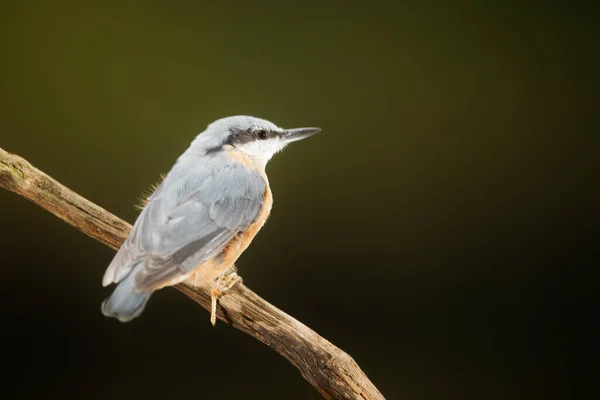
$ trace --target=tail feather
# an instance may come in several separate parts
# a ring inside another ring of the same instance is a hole
[[[127,322],[139,316],[143,311],[148,300],[153,292],[136,292],[134,282],[135,268],[125,279],[118,284],[114,291],[102,304],[101,309],[103,314],[108,317],[115,317],[121,322]]]

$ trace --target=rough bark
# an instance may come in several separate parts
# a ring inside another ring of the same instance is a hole
[[[217,313],[219,319],[252,336],[269,346],[283,356],[299,369],[303,377],[315,387],[327,399],[385,399],[349,355],[297,320],[272,305],[257,295],[242,283],[238,283],[235,287],[220,298]],[[118,249],[130,232],[131,225],[65,187],[18,156],[8,153],[0,148],[0,186],[21,195],[42,207],[89,236],[114,249]],[[194,287],[182,283],[175,287],[210,312],[211,303],[209,286]]]

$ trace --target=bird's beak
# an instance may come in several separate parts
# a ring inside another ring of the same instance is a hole
[[[288,129],[283,131],[282,138],[283,142],[288,143],[298,141],[313,135],[321,131],[321,129],[316,127],[311,127],[307,128],[300,128]]]

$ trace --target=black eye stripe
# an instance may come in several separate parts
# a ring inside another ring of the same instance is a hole
[[[277,136],[277,133],[269,130],[261,129],[257,130],[253,129],[247,131],[241,130],[237,130],[231,129],[229,137],[225,144],[235,145],[234,144],[240,145],[247,143],[258,140],[265,140]]]
[[[264,136],[265,136],[264,139],[262,137],[259,136],[259,138],[263,139],[263,140],[273,138],[278,136],[278,133],[274,131],[268,130],[261,130],[257,132],[259,133],[264,132]]]
[[[236,144],[242,144],[250,142],[257,139],[253,132],[238,130],[231,130],[231,134],[226,143],[231,145]]]

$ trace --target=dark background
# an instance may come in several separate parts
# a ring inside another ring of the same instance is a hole
[[[271,161],[268,171],[276,202],[269,223],[237,263],[248,286],[352,355],[387,399],[496,399],[571,398],[587,389],[583,371],[591,371],[592,326],[598,311],[591,305],[599,286],[592,276],[598,236],[593,234],[598,206],[598,175],[591,170],[598,157],[598,108],[592,105],[598,46],[591,7],[505,2],[279,1],[158,1],[140,2],[20,1],[2,2],[0,13],[0,147],[20,155],[82,195],[133,223],[137,196],[166,171],[207,123],[227,115],[246,114],[267,118],[284,127],[321,126],[323,133],[290,147]],[[212,329],[208,313],[172,288],[155,294],[142,318],[125,325],[102,317],[99,304],[111,290],[101,287],[102,273],[115,253],[14,194],[0,190],[1,313],[3,389],[23,397],[113,399],[149,398],[316,399],[320,396],[287,361],[266,346],[222,323]]]

